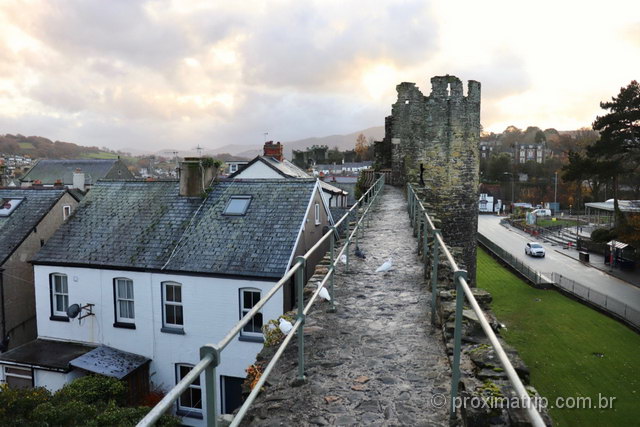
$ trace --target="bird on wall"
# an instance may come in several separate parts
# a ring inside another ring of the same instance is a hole
[[[279,328],[281,332],[285,335],[289,335],[287,334],[292,330],[293,326],[289,321],[283,318],[280,318],[279,323]]]
[[[358,247],[360,246],[356,246],[355,251],[356,258],[357,257],[363,259],[367,258],[366,257],[366,254]]]
[[[332,300],[328,291],[325,287],[322,287],[322,288],[319,293],[319,296],[324,299],[328,301]],[[318,284],[319,289],[320,288],[320,284]]]
[[[382,272],[385,273],[391,271],[393,268],[393,262],[391,258],[389,258],[379,267],[376,269],[376,273]]]

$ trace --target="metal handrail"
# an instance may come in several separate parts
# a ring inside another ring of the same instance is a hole
[[[508,358],[498,339],[471,291],[467,281],[466,271],[459,268],[454,258],[443,240],[440,230],[436,229],[432,220],[415,192],[411,184],[407,183],[408,210],[411,220],[411,224],[418,233],[422,230],[424,246],[423,251],[425,274],[428,267],[429,236],[433,243],[433,252],[431,289],[432,295],[432,323],[435,323],[437,282],[439,257],[440,249],[443,253],[453,272],[453,277],[456,288],[456,312],[454,338],[454,346],[452,374],[450,410],[450,417],[455,419],[458,387],[460,376],[461,330],[463,309],[465,296],[477,316],[481,326],[489,340],[506,374],[522,403],[530,420],[534,426],[543,427],[545,424],[540,414],[534,406],[528,393]]]
[[[321,239],[303,255],[296,258],[295,262],[285,274],[249,312],[216,344],[206,344],[200,348],[201,360],[165,396],[143,419],[138,422],[137,426],[149,426],[155,424],[162,415],[168,411],[195,379],[205,372],[205,420],[207,426],[217,426],[217,390],[215,378],[215,369],[219,364],[222,351],[271,298],[293,277],[295,278],[298,301],[298,317],[292,328],[267,366],[260,379],[232,421],[232,427],[239,424],[275,365],[281,356],[294,335],[298,336],[298,372],[300,381],[304,379],[304,334],[299,330],[304,324],[306,316],[325,284],[330,281],[329,291],[333,309],[334,305],[333,279],[338,258],[346,251],[348,260],[348,249],[354,236],[357,243],[358,233],[364,228],[363,223],[367,216],[372,205],[376,202],[385,182],[383,174],[374,183]],[[303,307],[304,298],[303,294],[305,265],[308,258],[330,238],[331,262],[327,273],[305,307]],[[360,206],[365,206],[362,216],[356,222],[353,232],[349,234],[349,223],[347,223],[347,237],[344,245],[338,256],[334,258],[334,250],[336,230],[354,211],[357,216]]]

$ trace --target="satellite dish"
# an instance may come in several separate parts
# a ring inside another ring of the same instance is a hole
[[[80,306],[77,304],[72,304],[67,308],[66,312],[69,318],[73,319],[77,317],[79,314],[81,310]]]

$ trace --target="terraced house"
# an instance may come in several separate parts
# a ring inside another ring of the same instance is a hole
[[[0,188],[0,333],[0,351],[6,351],[36,338],[36,314],[34,292],[34,278],[33,269],[29,261],[71,214],[78,204],[77,195],[63,189],[34,189]]]
[[[0,356],[0,365],[21,368],[34,385],[57,389],[79,375],[94,372],[123,378],[142,395],[148,388],[167,391],[181,379],[199,359],[199,346],[219,341],[288,270],[296,255],[302,254],[318,241],[332,220],[316,179],[280,180],[226,180],[215,182],[210,190],[201,195],[198,182],[192,186],[188,180],[200,177],[200,167],[193,168],[193,177],[184,166],[181,181],[106,181],[97,183],[79,207],[76,215],[56,233],[34,260],[39,339]],[[229,413],[238,405],[245,371],[262,347],[262,325],[290,308],[293,297],[292,286],[285,286],[244,329],[238,338],[225,349],[217,374],[222,390],[218,407]],[[197,425],[202,422],[203,392],[196,382],[178,401],[176,411],[186,424]],[[125,368],[112,375],[109,367],[114,353]],[[311,274],[316,260],[307,265]]]

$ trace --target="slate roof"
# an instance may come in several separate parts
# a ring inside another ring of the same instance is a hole
[[[147,357],[106,346],[100,346],[89,351],[70,361],[68,365],[101,375],[122,379],[151,360]]]
[[[98,180],[106,177],[119,160],[117,159],[92,159],[70,160],[40,159],[20,180],[24,182],[39,180],[44,184],[54,184],[59,178],[66,185],[73,185],[73,172],[79,167],[85,175],[85,180],[87,184],[94,184]]]
[[[256,180],[230,180],[217,182],[206,199],[181,197],[178,193],[178,181],[102,181],[92,188],[70,220],[60,228],[37,255],[34,264],[80,265],[176,272],[239,276],[279,278],[285,273],[312,194],[317,184],[315,179],[282,180],[278,179],[260,179]],[[248,195],[252,198],[246,214],[242,216],[221,215],[232,195]]]
[[[240,169],[229,176],[229,178],[234,178],[250,167],[255,163],[259,161],[265,164],[281,175],[286,178],[312,178],[310,175],[289,161],[285,159],[281,162],[273,157],[265,156],[258,156],[250,161],[244,168]]]
[[[8,217],[0,217],[0,265],[2,265],[6,260],[20,245],[27,236],[31,233],[33,229],[53,207],[60,198],[64,195],[66,190],[62,189],[31,189],[9,188],[0,188],[0,199],[24,199]]]
[[[282,162],[272,157],[266,156],[257,156],[243,168],[230,175],[228,179],[232,179],[246,170],[253,164],[259,161],[270,167],[285,178],[294,178],[309,179],[313,177],[303,170],[291,162],[285,159]],[[322,181],[320,183],[324,190],[338,194],[344,193],[341,189]]]
[[[62,341],[47,340],[38,338],[0,355],[0,362],[9,362],[24,365],[37,366],[67,372],[71,369],[69,362],[74,359],[94,349],[95,345]]]

